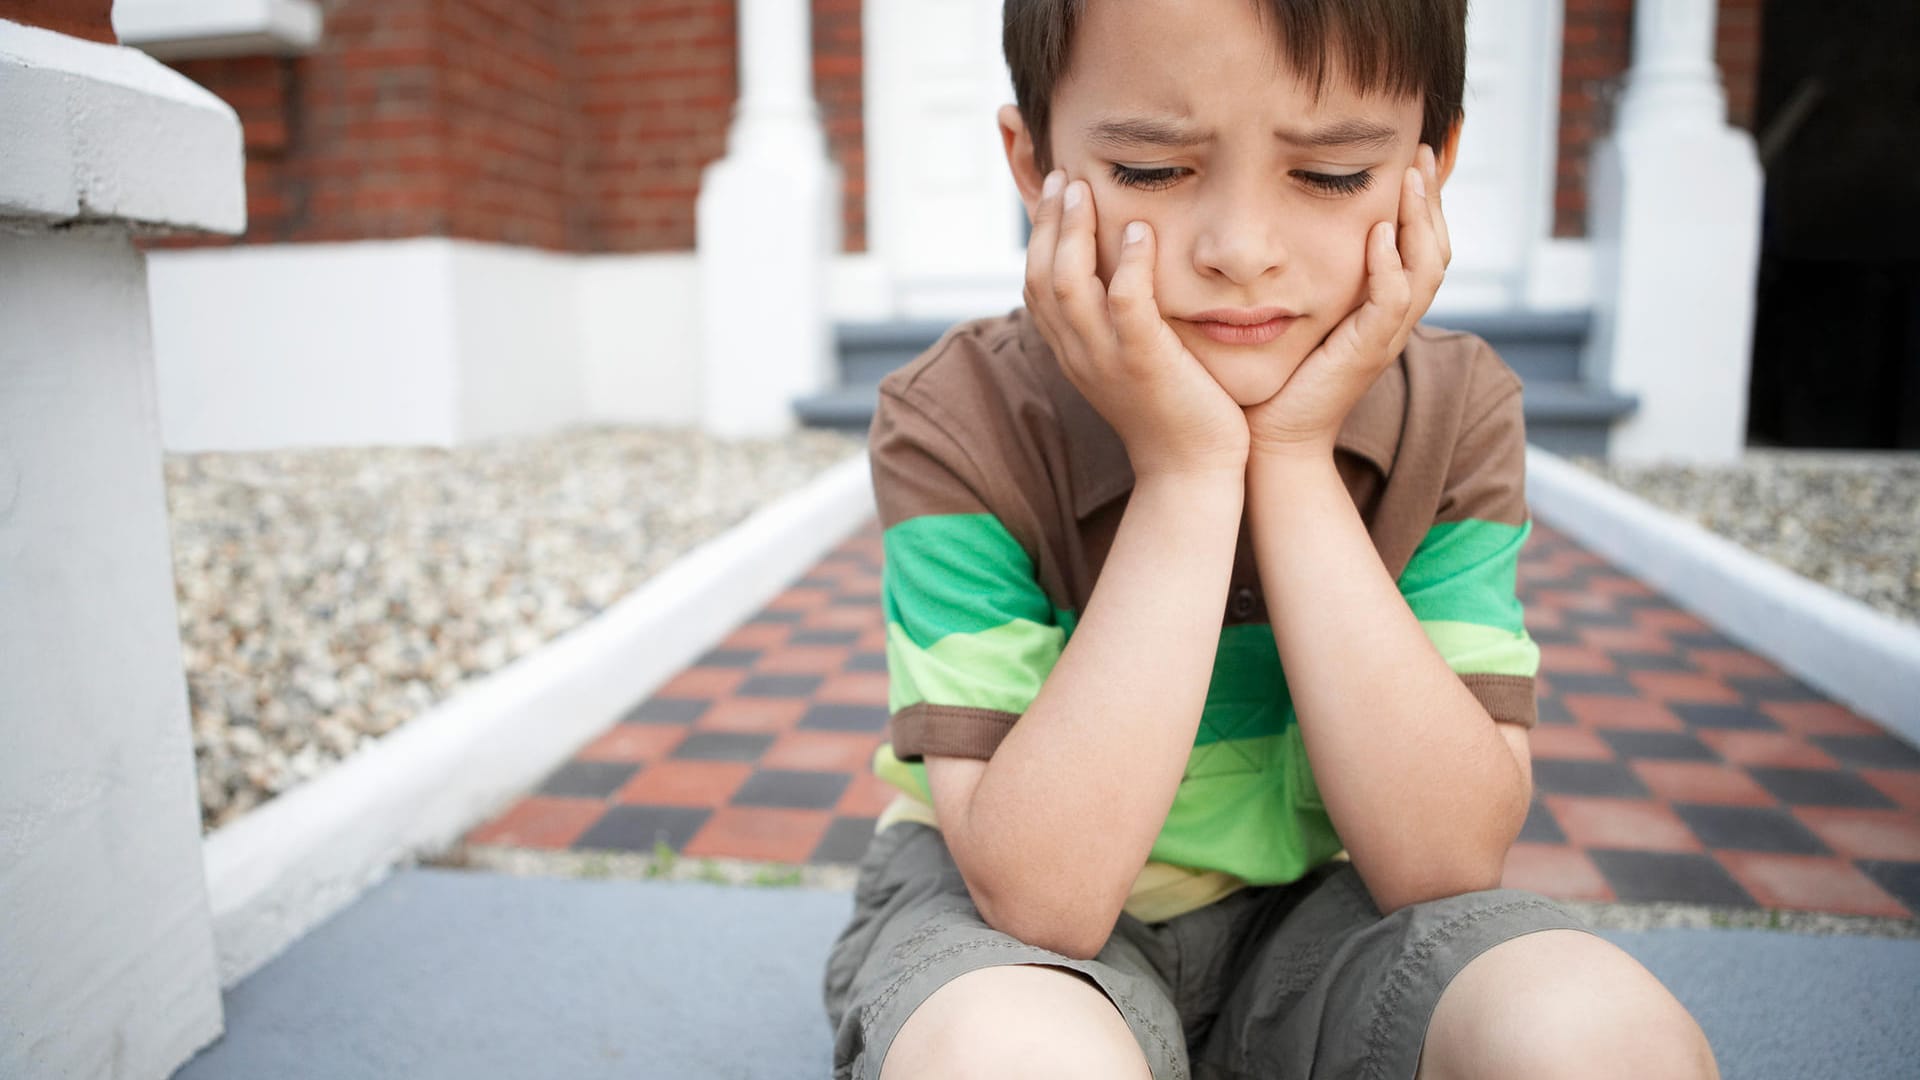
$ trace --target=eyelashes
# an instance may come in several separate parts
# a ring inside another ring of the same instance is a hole
[[[1114,181],[1122,186],[1147,191],[1156,191],[1171,187],[1191,171],[1182,167],[1140,168],[1114,163],[1110,170]],[[1370,169],[1350,174],[1330,174],[1296,171],[1290,174],[1327,195],[1344,196],[1357,194],[1370,188],[1374,181],[1374,174]]]

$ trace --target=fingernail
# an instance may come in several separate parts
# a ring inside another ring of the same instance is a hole
[[[1420,168],[1415,168],[1411,170],[1412,183],[1416,194],[1424,199],[1427,192],[1425,178]]]
[[[1064,181],[1064,173],[1059,170],[1054,170],[1048,174],[1043,183],[1042,194],[1043,198],[1050,198],[1058,195]]]
[[[1146,235],[1146,227],[1144,223],[1136,221],[1128,224],[1124,232],[1124,242],[1129,245],[1137,243],[1144,239]]]
[[[1386,241],[1389,246],[1397,246],[1397,231],[1395,225],[1389,221],[1386,230]]]
[[[1064,205],[1068,210],[1077,207],[1084,198],[1083,185],[1076,183],[1067,186],[1064,198]]]

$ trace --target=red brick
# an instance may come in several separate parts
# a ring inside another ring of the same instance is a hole
[[[1817,807],[1797,807],[1793,812],[1839,854],[1853,858],[1920,862],[1920,816],[1910,811]]]
[[[516,803],[506,813],[470,832],[465,840],[472,844],[555,850],[567,848],[605,812],[608,804],[598,799],[533,796]]]
[[[1685,724],[1661,703],[1644,699],[1584,694],[1568,694],[1562,696],[1562,702],[1579,723],[1593,727],[1619,729],[1662,731],[1684,731]]]
[[[1908,918],[1913,914],[1851,864],[1839,858],[1715,850],[1712,854],[1762,906],[1833,913]]]
[[[1676,852],[1698,852],[1703,846],[1689,827],[1665,804],[1644,800],[1553,795],[1544,795],[1543,800],[1570,841],[1580,847]]]
[[[1602,874],[1584,853],[1561,845],[1517,843],[1511,847],[1504,865],[1501,887],[1531,891],[1556,899],[1606,902],[1615,900],[1616,896]]]
[[[683,854],[692,857],[709,856],[801,864],[809,857],[831,824],[832,815],[828,812],[784,809],[721,807],[683,849]]]
[[[666,760],[647,766],[614,794],[614,802],[624,804],[699,807],[722,807],[753,772],[753,765],[740,762]]]
[[[1737,806],[1764,807],[1775,805],[1776,799],[1742,770],[1736,767],[1708,762],[1697,762],[1636,759],[1629,764],[1655,796],[1670,803],[1690,803]]]
[[[1795,735],[1788,733],[1733,730],[1702,730],[1695,732],[1698,738],[1709,745],[1724,759],[1735,764],[1764,767],[1813,768],[1835,768],[1837,764],[1829,755]]]
[[[770,733],[789,731],[801,720],[808,706],[808,701],[774,698],[728,697],[717,702],[701,717],[696,726],[701,730],[743,733]]]
[[[617,724],[582,748],[575,757],[582,760],[603,761],[642,762],[655,760],[671,752],[684,738],[685,728],[668,725],[634,724]]]
[[[1533,759],[1609,761],[1615,757],[1611,747],[1591,731],[1585,728],[1561,725],[1540,725],[1531,730],[1529,738]]]
[[[884,736],[873,734],[796,730],[781,735],[762,757],[759,764],[765,768],[856,773],[863,771],[869,766],[875,751],[884,740]]]

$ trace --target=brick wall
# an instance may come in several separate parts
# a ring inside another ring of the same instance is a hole
[[[1597,136],[1611,127],[1612,108],[1631,57],[1632,0],[1565,0],[1559,140],[1556,174],[1554,236],[1577,237],[1586,235],[1588,157]],[[1759,73],[1759,33],[1763,0],[1719,0],[1716,52],[1726,90],[1730,122],[1750,130]]]
[[[0,19],[40,27],[88,40],[106,43],[117,43],[111,20],[112,0],[0,0]]]

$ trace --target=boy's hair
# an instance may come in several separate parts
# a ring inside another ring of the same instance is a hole
[[[1329,78],[1339,72],[1361,91],[1423,98],[1421,141],[1439,149],[1462,113],[1465,66],[1466,0],[1247,0],[1272,24],[1288,64],[1320,94]],[[1066,68],[1075,26],[1087,0],[1005,0],[1003,10],[1003,49],[1011,72],[1017,106],[1033,138],[1037,162],[1043,172],[1051,170],[1050,123],[1051,97]]]

